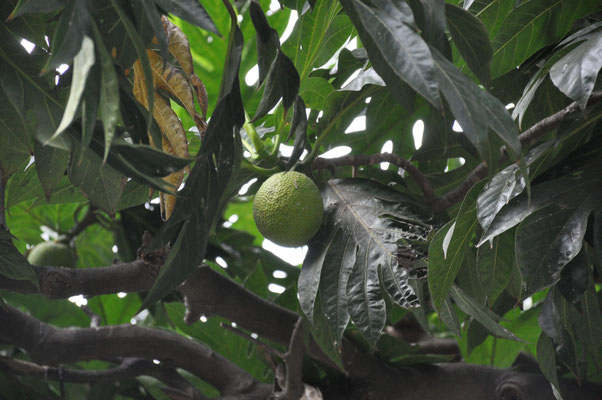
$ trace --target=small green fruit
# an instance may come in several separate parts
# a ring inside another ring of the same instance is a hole
[[[259,230],[264,237],[279,245],[287,247],[295,247],[304,245],[316,234],[320,227],[324,211],[320,191],[310,178],[300,172],[290,171],[275,174],[266,180],[256,193],[253,207],[254,219]]]
[[[30,264],[37,265],[74,268],[75,262],[72,251],[68,245],[62,243],[52,242],[43,242],[34,246],[31,250],[27,258]]]

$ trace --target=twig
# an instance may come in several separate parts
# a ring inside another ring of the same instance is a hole
[[[80,220],[75,222],[77,223],[66,233],[66,241],[69,242],[88,227],[94,224],[98,221],[96,213],[97,208],[91,205],[90,204],[85,216]]]
[[[344,166],[351,166],[356,167],[362,165],[371,165],[383,162],[388,162],[395,165],[400,168],[404,169],[417,183],[421,189],[426,202],[429,204],[436,202],[438,198],[435,193],[429,181],[423,173],[409,161],[395,154],[387,153],[378,153],[369,155],[350,155],[332,159],[318,158],[314,160],[311,166],[312,169],[323,169]]]
[[[579,106],[576,101],[568,106],[552,115],[541,120],[519,135],[520,144],[525,148],[530,146],[542,136],[557,128],[566,117],[580,110]],[[435,211],[441,211],[462,200],[473,185],[488,176],[488,169],[485,162],[481,162],[473,171],[469,173],[463,182],[457,187],[439,198],[434,205]],[[591,94],[588,103],[589,107],[602,99],[602,91],[596,91]],[[508,159],[508,154],[503,150],[499,163],[505,163]]]

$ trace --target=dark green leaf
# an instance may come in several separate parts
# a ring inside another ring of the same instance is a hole
[[[439,309],[443,304],[464,260],[465,252],[477,226],[476,213],[476,199],[486,181],[481,181],[473,186],[468,193],[462,203],[457,218],[453,223],[449,223],[439,230],[431,242],[429,249],[428,276],[429,288],[435,308]]]
[[[314,339],[324,353],[338,366],[343,370],[344,369],[341,355],[342,343],[339,337],[337,338],[336,333],[332,328],[333,322],[327,316],[326,311],[323,307],[324,296],[318,292],[315,303],[315,308],[312,325],[311,326],[311,333]]]
[[[89,37],[84,35],[81,45],[81,48],[75,56],[73,62],[73,73],[70,92],[68,101],[65,107],[65,111],[59,126],[53,136],[54,137],[62,133],[73,121],[76,116],[85,87],[88,75],[95,62],[94,49],[94,43]]]
[[[320,1],[311,11],[304,14],[298,19],[290,36],[282,45],[282,50],[292,61],[302,81],[316,68],[327,62],[334,52],[344,44],[353,29],[347,18],[339,13],[341,6],[336,1]],[[323,54],[330,54],[325,60]]]
[[[159,400],[170,400],[171,397],[166,394],[162,389],[166,387],[162,382],[157,379],[147,375],[142,375],[135,378],[142,386],[147,393],[154,399]]]
[[[460,53],[470,68],[484,85],[488,85],[490,78],[490,71],[491,67],[492,51],[487,32],[485,27],[481,21],[470,13],[461,8],[447,3],[445,10],[447,21],[452,38]]]
[[[35,60],[28,54],[16,56],[4,52],[0,48],[0,77],[2,77],[2,86],[9,100],[26,123],[27,130],[33,132],[33,137],[44,144],[50,139],[58,127],[63,111],[62,105],[50,92],[51,86],[35,72],[26,70]],[[50,145],[64,149],[69,151],[71,144],[68,140],[60,136],[51,141]]]
[[[425,41],[438,50],[448,58],[451,54],[451,50],[446,32],[447,31],[446,14],[447,13],[445,0],[412,0],[407,3],[411,6],[414,14],[415,21]]]
[[[112,151],[114,152],[116,157],[123,160],[130,160],[133,166],[142,173],[150,177],[164,177],[174,172],[181,170],[193,161],[193,159],[181,158],[146,145],[136,144],[122,143],[115,143]]]
[[[348,279],[347,289],[348,295],[347,301],[348,311],[355,324],[369,342],[371,346],[375,346],[380,336],[385,324],[386,316],[386,309],[385,302],[380,292],[378,273],[377,268],[370,268],[367,262],[371,255],[367,253],[367,249],[359,249],[357,251],[354,267]],[[406,277],[406,288],[407,287],[407,275]]]
[[[516,257],[519,269],[522,277],[524,294],[528,296],[537,291],[550,286],[559,281],[561,272],[567,263],[571,261],[580,252],[587,224],[587,220],[600,194],[591,192],[589,194],[572,202],[562,201],[545,206],[537,210],[525,218],[517,228],[516,237]]]
[[[147,186],[134,181],[130,181],[126,183],[126,184],[121,197],[118,205],[116,210],[121,210],[133,207],[144,203],[149,200],[149,190]]]
[[[495,301],[509,283],[515,261],[514,246],[514,231],[509,231],[494,238],[491,243],[485,243],[477,250],[477,267],[478,279],[489,304],[493,305]]]
[[[307,140],[307,118],[304,100],[298,95],[294,104],[293,117],[289,134],[289,139],[294,136],[294,145],[292,153],[287,162],[287,168],[292,167],[299,159],[304,151]]]
[[[89,327],[90,319],[80,308],[67,300],[51,300],[40,295],[26,295],[4,291],[1,296],[10,304],[17,307],[26,309],[30,312],[32,316],[53,325],[57,327]]]
[[[111,58],[108,53],[108,50],[102,45],[101,32],[93,25],[97,48],[101,56],[102,76],[103,87],[105,83],[109,86],[101,90],[102,95],[100,105],[101,116],[105,127],[105,154],[102,160],[106,160],[109,147],[114,134],[114,128],[118,118],[119,108],[119,92],[118,84]],[[146,88],[154,87],[152,73],[148,57],[144,40],[117,0],[111,0],[111,3],[118,16],[118,20],[123,26],[134,48],[142,67]],[[147,102],[148,108],[147,119],[147,126],[151,125],[153,117],[154,101],[154,90],[147,90]],[[117,101],[113,104],[111,100]],[[125,42],[124,38],[119,39]],[[128,63],[127,67],[131,67]],[[103,97],[106,101],[102,101]]]
[[[35,271],[24,256],[13,246],[11,234],[3,229],[0,229],[0,274],[11,279],[20,280],[30,280],[34,285],[38,286],[38,279]]]
[[[602,330],[602,319],[599,302],[598,302],[594,286],[592,282],[590,282],[581,301],[581,308],[583,312],[582,322],[577,325],[576,330],[577,337],[586,345],[588,353],[592,355],[595,359],[599,360],[599,353],[602,343],[599,339],[599,335]]]
[[[113,138],[115,134],[115,127],[120,118],[119,86],[117,77],[112,60],[104,44],[99,30],[94,26],[94,32],[97,52],[100,56],[101,75],[100,88],[100,97],[98,105],[98,109],[103,124],[105,139],[105,152],[103,156],[103,162],[106,161]],[[149,103],[152,108],[152,103],[149,98]]]
[[[61,13],[57,28],[51,40],[51,54],[42,72],[52,71],[62,64],[70,64],[76,54],[80,51],[82,42],[84,35],[88,33],[90,20],[90,16],[88,6],[88,0],[70,0]]]
[[[278,102],[282,98],[284,108],[285,112],[292,106],[299,91],[299,75],[291,61],[282,51],[278,50],[277,55],[271,66],[266,79],[262,98],[258,106],[254,119],[259,119],[269,112]]]
[[[45,146],[35,140],[34,147],[35,164],[38,177],[43,188],[46,199],[50,199],[52,193],[54,189],[59,183],[61,179],[64,175],[66,170],[69,158],[69,152],[55,147]]]
[[[410,86],[438,109],[442,108],[436,71],[428,45],[424,42],[414,27],[414,19],[411,9],[405,2],[397,1],[382,1],[374,2],[378,7],[372,7],[358,0],[342,0],[342,5],[358,30],[360,37],[367,50],[375,69],[387,84],[393,95],[400,93],[398,89],[406,84]]]
[[[556,356],[553,342],[549,336],[542,332],[537,343],[537,361],[541,371],[548,381],[559,391],[560,386],[558,380],[556,369]]]
[[[28,14],[47,13],[55,11],[61,7],[63,7],[66,1],[64,0],[20,0],[15,8],[11,14],[10,19],[15,18],[19,16]]]
[[[260,350],[255,345],[250,343],[247,339],[225,329],[220,325],[223,323],[230,323],[221,318],[208,316],[207,320],[188,325],[184,322],[185,308],[181,302],[173,302],[164,304],[170,321],[183,333],[209,346],[211,350],[225,357],[250,373],[256,378],[262,381],[270,381],[274,378],[271,374],[265,375],[266,367],[265,359],[262,356]],[[211,394],[211,397],[219,396],[219,392],[214,390]]]
[[[558,290],[567,301],[574,305],[578,304],[583,297],[588,285],[589,278],[588,276],[589,270],[588,259],[583,248],[580,253],[564,267],[561,273],[561,278],[557,285]]]
[[[442,322],[447,326],[447,328],[457,335],[459,337],[462,335],[461,328],[456,311],[454,309],[451,301],[449,297],[447,297],[440,308],[438,309],[437,313]]]
[[[126,182],[125,177],[117,172],[110,165],[103,164],[102,159],[95,154],[90,150],[86,150],[85,154],[79,155],[79,149],[77,149],[74,154],[69,170],[69,177],[73,185],[77,186],[92,203],[110,215],[114,215]]]
[[[492,72],[492,77],[495,78],[518,66],[539,49],[554,42],[568,32],[574,21],[596,10],[599,6],[598,0],[530,0],[532,1],[521,2],[504,20],[498,32],[492,40],[493,51]]]
[[[492,38],[497,32],[501,26],[505,18],[512,10],[516,5],[516,0],[475,0],[470,8],[470,11],[483,22],[488,32],[490,38]],[[464,8],[468,9],[465,4]]]
[[[250,5],[250,15],[257,34],[257,56],[259,73],[259,77],[257,83],[257,87],[260,87],[268,74],[268,72],[277,54],[280,47],[279,39],[277,31],[270,26],[265,16],[261,7],[257,1],[253,0]]]
[[[346,319],[341,309],[345,303],[354,322],[373,346],[377,339],[386,314],[380,289],[378,268],[381,268],[382,284],[396,302],[405,307],[416,306],[417,299],[409,285],[415,262],[424,257],[426,253],[416,244],[424,241],[431,230],[429,212],[409,197],[372,181],[361,179],[331,180],[322,190],[323,201],[326,206],[323,224],[319,232],[309,243],[309,249],[299,279],[299,293],[301,306],[306,315],[315,317],[314,304],[316,293],[321,287],[323,307],[327,306],[331,313],[325,318],[340,321]],[[338,282],[334,287],[322,282],[327,276],[330,282]],[[341,281],[348,281],[346,291],[341,285]]]
[[[572,334],[573,329],[566,321],[567,314],[562,305],[564,301],[556,292],[556,290],[550,290],[542,306],[540,314],[538,317],[538,322],[543,332],[551,338],[554,344],[555,350],[558,355],[560,360],[575,373],[577,372],[577,365],[575,344]]]
[[[0,102],[0,171],[5,181],[15,172],[25,159],[29,158],[30,148],[30,140],[28,130],[25,124],[25,120],[21,118],[20,114],[14,109],[7,97],[3,97]],[[12,96],[10,92],[5,92],[6,96]]]
[[[24,164],[12,175],[8,181],[6,188],[6,207],[9,208],[23,201],[34,199],[44,195],[41,185],[36,173],[35,165],[32,164],[26,167],[24,167],[28,164]]]
[[[513,199],[497,213],[490,225],[484,232],[477,246],[481,245],[501,233],[515,226],[539,209],[549,206],[554,203],[561,203],[570,208],[574,207],[602,189],[602,182],[593,171],[597,171],[598,165],[590,165],[583,169],[584,173],[548,181],[533,187],[532,195],[529,202],[526,193],[522,193]]]
[[[167,12],[179,17],[208,31],[218,35],[220,34],[215,25],[199,1],[191,0],[153,0],[157,5]]]
[[[493,334],[499,337],[511,340],[519,340],[514,334],[497,322],[502,318],[500,317],[485,307],[479,304],[467,295],[459,288],[452,286],[450,293],[453,299],[461,310],[472,317],[480,323]]]
[[[514,122],[502,103],[488,92],[481,89],[462,73],[450,62],[433,49],[432,53],[441,89],[454,116],[461,126],[465,135],[476,148],[482,158],[489,165],[495,165],[494,159],[498,156],[497,152],[490,154],[489,141],[489,129],[492,129],[505,144],[515,158],[519,157],[521,148],[518,138],[518,131]]]
[[[99,98],[98,94],[101,90],[101,72],[100,63],[96,63],[92,68],[88,77],[81,102],[80,111],[81,109],[81,126],[80,151],[82,152],[88,147],[93,136],[96,124],[99,104]]]

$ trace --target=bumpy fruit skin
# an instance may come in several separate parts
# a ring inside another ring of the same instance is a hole
[[[259,230],[264,237],[279,245],[287,247],[295,247],[305,245],[316,233],[320,227],[324,211],[320,191],[310,178],[300,172],[290,171],[275,174],[266,180],[256,193],[253,207],[254,219]]]
[[[61,267],[66,267],[71,268],[75,267],[75,261],[70,248],[66,244],[53,242],[43,242],[34,246],[31,250],[27,258],[30,264],[37,265]]]

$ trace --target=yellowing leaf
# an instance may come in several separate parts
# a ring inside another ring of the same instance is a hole
[[[188,81],[182,72],[174,66],[164,62],[162,58],[154,51],[150,50],[147,51],[153,75],[153,82],[156,89],[164,89],[177,99],[186,109],[188,113],[192,116],[195,110],[193,92],[191,87]]]
[[[160,193],[160,202],[161,214],[165,220],[169,219],[174,209],[176,201],[176,196],[164,193]],[[183,171],[178,171],[167,176],[164,180],[174,187],[173,190],[174,192],[178,189],[182,182],[184,177]],[[168,153],[175,154],[168,140],[163,136],[163,150]]]
[[[192,86],[196,94],[202,112],[203,118],[206,118],[207,109],[208,105],[208,98],[205,86],[199,78],[195,75],[191,75],[190,80]]]
[[[162,18],[164,28],[168,37],[168,50],[176,59],[178,63],[187,76],[190,76],[194,74],[194,69],[192,57],[190,50],[190,46],[187,38],[180,28],[170,22],[164,15]]]
[[[160,96],[156,95],[155,100],[153,115],[170,146],[176,156],[185,158],[189,156],[188,145],[185,132],[181,122],[177,115],[171,108],[169,104]],[[165,147],[164,151],[169,152]]]

